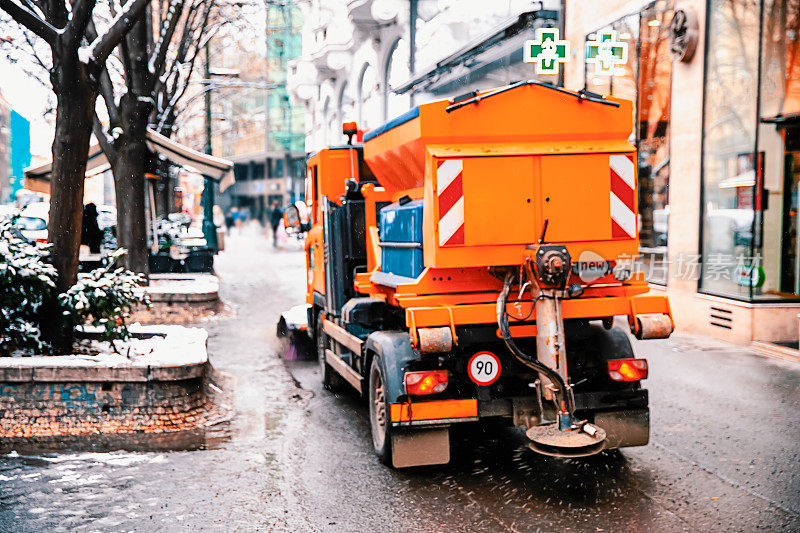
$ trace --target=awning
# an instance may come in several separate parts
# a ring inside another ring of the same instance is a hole
[[[234,183],[233,163],[228,160],[201,153],[174,141],[148,128],[147,133],[147,143],[150,150],[161,155],[176,165],[184,166],[220,183],[220,191],[224,191]],[[52,161],[41,165],[25,169],[25,189],[49,193],[49,183],[52,170]],[[87,166],[87,177],[94,175],[110,168],[107,158],[98,144],[90,145]]]
[[[755,179],[756,179],[755,171],[751,169],[738,175],[721,180],[718,186],[720,189],[746,187],[753,187],[756,183]]]
[[[430,90],[437,84],[452,83],[453,79],[466,76],[469,72],[459,72],[459,68],[469,64],[469,69],[475,69],[483,65],[488,65],[515,52],[522,58],[522,45],[525,39],[530,38],[529,32],[538,25],[558,22],[559,12],[555,10],[540,9],[533,11],[525,12],[502,23],[494,29],[476,38],[429,68],[412,76],[408,81],[390,89],[397,94]]]

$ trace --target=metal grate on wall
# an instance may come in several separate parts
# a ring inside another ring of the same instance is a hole
[[[710,321],[710,325],[724,329],[729,330],[733,329],[733,314],[732,310],[719,307],[711,306],[709,315]]]

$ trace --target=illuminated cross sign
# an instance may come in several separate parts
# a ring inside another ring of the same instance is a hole
[[[556,28],[538,28],[536,31],[536,39],[526,41],[524,51],[524,62],[536,63],[536,74],[558,74],[559,70],[559,65],[567,62],[569,53],[569,42],[566,40],[559,40],[559,30]]]
[[[595,63],[595,75],[613,75],[615,67],[627,64],[628,47],[628,43],[617,41],[617,32],[613,30],[597,32],[595,40],[586,42],[586,63]]]

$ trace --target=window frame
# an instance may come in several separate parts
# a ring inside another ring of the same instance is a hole
[[[699,187],[698,254],[700,261],[700,274],[696,283],[696,293],[751,304],[800,303],[800,295],[790,296],[760,296],[754,299],[754,287],[750,283],[747,296],[723,293],[703,288],[703,243],[705,234],[704,221],[705,216],[706,140],[705,132],[706,120],[706,101],[708,90],[708,79],[709,63],[708,59],[711,28],[711,16],[714,0],[706,0],[706,6],[703,51],[703,75],[702,98],[703,106],[701,116],[702,129],[701,134],[700,173]],[[764,16],[765,0],[759,0],[758,41],[756,84],[755,124],[754,143],[751,152],[754,163],[754,172],[759,173],[759,130],[762,99],[761,94],[763,62]],[[761,253],[763,245],[763,217],[756,217],[755,199],[758,192],[759,180],[755,179],[751,191],[753,202],[753,220],[751,224],[751,256],[755,257],[756,252]],[[755,245],[755,237],[757,230],[761,237],[758,251]]]

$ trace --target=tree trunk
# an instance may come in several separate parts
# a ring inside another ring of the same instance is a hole
[[[85,174],[92,127],[94,104],[97,94],[91,84],[79,81],[60,90],[55,88],[57,99],[56,123],[52,152],[53,160],[51,178],[51,193],[49,217],[48,240],[52,244],[51,257],[58,274],[57,281],[58,292],[64,292],[76,282],[78,270]]]
[[[139,273],[147,274],[148,270],[147,227],[145,204],[145,174],[148,151],[145,140],[128,140],[121,143],[117,149],[117,156],[113,166],[113,170],[117,203],[117,237],[119,246],[126,249],[125,264],[129,270]]]
[[[56,352],[65,353],[71,349],[73,338],[72,331],[63,320],[62,311],[56,295],[67,291],[77,280],[83,209],[84,184],[97,88],[88,78],[84,70],[75,55],[57,63],[51,75],[54,91],[57,96],[56,121],[52,153],[51,192],[47,241],[52,244],[50,252],[52,262],[57,271],[56,292],[43,306],[41,328],[43,337],[49,342]]]
[[[138,273],[147,274],[149,253],[147,245],[146,190],[146,182],[144,174],[148,170],[149,152],[146,142],[146,119],[150,110],[150,104],[139,100],[128,93],[122,99],[120,103],[121,120],[124,132],[115,142],[116,156],[112,162],[112,170],[114,177],[117,202],[117,237],[119,246],[127,250],[125,262],[127,268]]]

